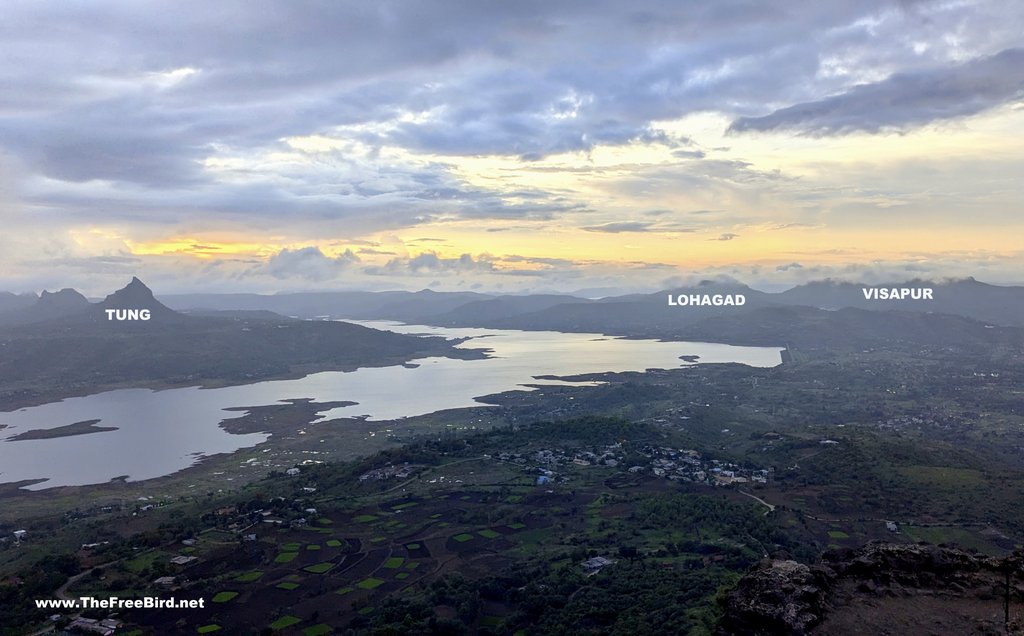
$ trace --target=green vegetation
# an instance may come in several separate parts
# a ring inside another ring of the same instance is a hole
[[[233,599],[238,596],[238,592],[230,591],[223,591],[216,594],[211,600],[214,603],[225,603]]]
[[[164,560],[169,556],[165,553],[158,550],[149,550],[126,562],[126,566],[131,572],[138,573],[151,568],[157,560]]]
[[[314,565],[308,566],[302,569],[308,572],[316,574],[322,574],[333,568],[334,564],[327,562],[323,562]]]
[[[304,629],[302,633],[305,636],[323,636],[327,634],[331,633],[332,629],[329,625],[325,624],[320,624]]]
[[[302,622],[300,618],[290,615],[285,615],[270,623],[269,628],[276,630],[282,630]]]
[[[968,528],[935,526],[927,527],[903,526],[902,530],[907,536],[916,541],[922,541],[938,545],[947,544],[956,545],[969,549],[973,549],[983,554],[998,556],[1004,554],[1005,550],[975,529]]]
[[[196,631],[199,634],[205,634],[217,632],[222,629],[220,625],[216,624],[208,624],[203,626],[198,627]]]
[[[356,587],[367,590],[371,590],[376,588],[384,584],[386,582],[384,580],[372,577],[363,580],[356,584]]]
[[[407,443],[355,462],[304,466],[300,476],[275,475],[237,492],[190,496],[141,514],[40,522],[39,544],[0,552],[0,624],[16,626],[10,633],[31,633],[45,620],[26,600],[47,596],[82,567],[74,554],[84,542],[110,541],[87,556],[97,569],[71,587],[70,593],[148,592],[157,576],[204,572],[195,582],[210,594],[243,581],[245,604],[215,594],[217,614],[186,617],[183,631],[195,630],[206,620],[230,627],[241,617],[262,628],[283,612],[313,629],[324,621],[367,634],[442,633],[714,633],[724,591],[766,554],[813,563],[827,546],[855,547],[869,541],[952,543],[1003,556],[1024,532],[1024,474],[1012,449],[1024,447],[1024,424],[1015,387],[1024,379],[1024,366],[1008,353],[1005,359],[904,357],[886,351],[849,354],[802,352],[802,362],[771,370],[712,364],[582,389],[558,387],[500,398],[517,423],[489,431],[468,428],[481,416],[444,415],[458,422],[459,431],[415,440],[417,420],[395,430]],[[720,486],[656,477],[649,467],[659,448],[694,449],[702,462],[765,469],[767,482]],[[527,469],[542,449],[570,458],[549,468],[558,476],[550,487],[538,489],[521,462],[491,460],[503,452],[525,459]],[[243,542],[231,527],[244,527],[260,509],[287,523],[261,530],[258,542]],[[416,466],[418,480],[357,480],[366,471],[406,463]],[[569,408],[624,415],[557,422],[521,423]],[[180,568],[169,563],[185,537],[200,537],[197,567]],[[329,528],[289,527],[309,505],[336,522]],[[619,465],[572,466],[574,454],[600,457],[613,444]],[[144,623],[148,633],[172,628],[130,610],[124,619]],[[598,555],[614,561],[589,578],[582,563]],[[64,546],[66,556],[57,562],[41,562],[41,547]],[[303,567],[321,545],[331,549],[318,564]],[[773,511],[739,492],[740,488],[776,506]],[[900,532],[889,532],[881,519],[898,519]],[[475,571],[472,580],[451,575],[465,566]],[[115,520],[136,534],[107,531]],[[2,583],[15,573],[24,583],[17,587]],[[647,468],[640,473],[628,473],[631,464]]]
[[[252,582],[256,581],[262,577],[264,573],[261,571],[250,571],[237,576],[234,580],[238,582]]]

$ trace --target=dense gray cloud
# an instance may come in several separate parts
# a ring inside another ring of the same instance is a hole
[[[266,263],[255,268],[255,272],[268,274],[274,278],[283,279],[296,278],[311,281],[320,281],[336,279],[340,272],[354,263],[358,263],[361,259],[349,249],[337,257],[327,257],[318,247],[312,246],[298,249],[283,249],[278,253],[270,258]]]
[[[739,118],[728,129],[733,133],[787,129],[810,135],[825,135],[863,132],[898,131],[933,121],[971,115],[1008,102],[1024,98],[1024,49],[1006,49],[995,55],[952,67],[943,67],[910,73],[897,73],[879,82],[854,86],[847,92],[820,100],[798,104],[777,110],[767,116]]]
[[[1021,96],[1024,6],[993,0],[970,1],[826,0],[812,3],[729,1],[711,2],[584,0],[485,3],[472,0],[341,2],[118,2],[98,0],[86,3],[9,3],[0,22],[0,154],[0,190],[11,182],[16,198],[0,193],[3,232],[0,248],[26,266],[49,261],[71,269],[128,268],[131,264],[88,259],[120,255],[120,247],[94,249],[69,238],[70,230],[108,225],[142,237],[188,236],[240,228],[262,236],[288,236],[293,244],[309,244],[320,237],[355,237],[446,220],[548,221],[570,216],[571,225],[597,232],[686,231],[668,223],[703,211],[675,213],[653,208],[677,203],[654,200],[657,193],[706,191],[709,208],[724,208],[722,192],[737,200],[784,177],[695,144],[686,131],[669,136],[655,122],[713,110],[733,121],[733,131],[790,130],[813,135],[903,129],[983,111]],[[506,190],[469,180],[450,164],[453,159],[495,155],[529,160],[630,142],[663,145],[678,165],[623,175],[614,194],[643,200],[640,208],[619,221],[597,209],[605,202],[566,189]],[[310,248],[280,252],[254,276],[322,282],[360,268]],[[394,260],[377,272],[484,271],[492,263],[435,257]],[[295,149],[287,141],[305,135],[327,140],[323,148]],[[633,221],[639,214],[664,223]],[[740,224],[719,224],[715,234]]]
[[[734,0],[714,3],[642,2],[438,2],[240,3],[87,3],[74,7],[29,2],[6,8],[0,35],[5,42],[0,77],[9,88],[0,99],[0,129],[5,145],[26,156],[47,175],[68,180],[109,179],[152,185],[185,184],[203,177],[196,164],[218,144],[239,148],[264,147],[283,137],[365,125],[345,135],[436,153],[541,155],[645,137],[650,121],[704,109],[758,110],[765,104],[792,102],[851,86],[849,76],[822,77],[823,64],[835,57],[850,67],[916,68],[948,63],[949,51],[939,47],[917,55],[906,47],[915,35],[926,41],[949,30],[970,53],[993,53],[1021,23],[1020,11],[1001,16],[988,2],[961,11],[939,3],[825,1],[802,6]],[[972,103],[991,88],[964,85],[959,96]],[[400,119],[407,113],[429,113],[425,118]],[[736,126],[752,126],[754,120],[740,119]]]
[[[366,267],[363,271],[370,275],[426,275],[430,276],[443,273],[494,272],[494,265],[491,259],[485,256],[474,257],[470,254],[464,254],[456,258],[445,258],[434,252],[425,252],[416,256],[410,257],[398,257],[391,259],[383,267]]]

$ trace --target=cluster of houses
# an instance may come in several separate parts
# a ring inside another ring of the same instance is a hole
[[[919,415],[901,415],[878,421],[876,425],[878,429],[898,432],[909,430],[935,429],[942,430],[961,430],[963,423],[963,418],[942,412],[938,413],[923,413]]]
[[[500,461],[508,462],[526,466],[533,464],[546,469],[570,464],[580,466],[602,465],[613,467],[618,466],[624,459],[625,454],[620,443],[591,451],[579,450],[551,449],[543,449],[530,453],[515,453],[503,452],[494,456]]]
[[[614,560],[601,556],[597,556],[588,559],[581,564],[587,576],[592,576],[596,574],[606,567],[615,564]]]
[[[70,631],[76,631],[81,633],[94,634],[99,634],[103,636],[112,636],[121,626],[121,621],[111,618],[99,619],[95,619],[83,617],[77,617],[66,627]],[[55,615],[57,619],[60,615]]]
[[[360,475],[359,481],[364,482],[374,480],[386,480],[394,478],[401,479],[407,478],[415,471],[416,466],[407,463],[400,465],[390,465],[385,467],[372,470]]]
[[[638,473],[650,471],[653,475],[675,481],[705,483],[715,486],[722,486],[751,483],[766,484],[771,477],[771,470],[745,467],[733,463],[715,459],[704,459],[697,451],[649,446],[641,449],[641,454],[648,459],[647,465],[635,465],[628,468],[629,473]]]
[[[719,460],[702,458],[698,451],[663,447],[645,446],[638,452],[645,460],[627,466],[627,455],[620,443],[590,450],[541,449],[531,453],[517,453],[503,452],[496,455],[497,460],[521,465],[530,473],[538,472],[537,485],[546,485],[559,480],[556,470],[560,467],[577,466],[592,466],[625,467],[627,471],[634,474],[643,473],[676,481],[703,483],[715,486],[723,486],[735,484],[767,484],[771,478],[771,470],[746,467]],[[637,457],[633,455],[633,463]]]

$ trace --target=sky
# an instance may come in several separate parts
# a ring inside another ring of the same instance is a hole
[[[1024,283],[1024,3],[997,1],[582,1],[122,2],[6,2],[0,34],[0,289],[20,292],[69,287],[100,296],[138,276],[158,291],[279,291],[329,289],[422,289],[500,292],[581,291],[592,295],[661,288],[699,279],[736,279],[766,290],[828,277],[869,282],[971,276],[994,283]]]

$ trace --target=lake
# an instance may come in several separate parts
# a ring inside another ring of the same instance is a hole
[[[380,321],[352,321],[366,326],[410,334],[468,338],[459,347],[490,350],[486,359],[466,360],[432,357],[415,360],[408,364],[340,372],[317,372],[299,379],[268,381],[222,388],[122,389],[74,398],[0,414],[0,458],[0,483],[45,479],[27,489],[102,483],[121,476],[136,481],[164,476],[189,467],[206,456],[255,446],[269,439],[267,434],[230,434],[219,425],[225,420],[243,415],[224,409],[270,405],[290,399],[309,398],[316,402],[351,401],[357,404],[321,411],[319,421],[357,417],[373,420],[391,420],[449,409],[487,406],[476,398],[512,390],[533,390],[528,385],[590,385],[594,383],[537,378],[544,375],[564,377],[584,374],[670,369],[690,365],[679,356],[697,356],[700,363],[736,362],[758,367],[773,367],[781,362],[780,348],[729,346],[724,344],[622,339],[595,334],[436,327]],[[10,439],[27,431],[52,429],[94,419],[97,426],[115,430],[44,439]]]

